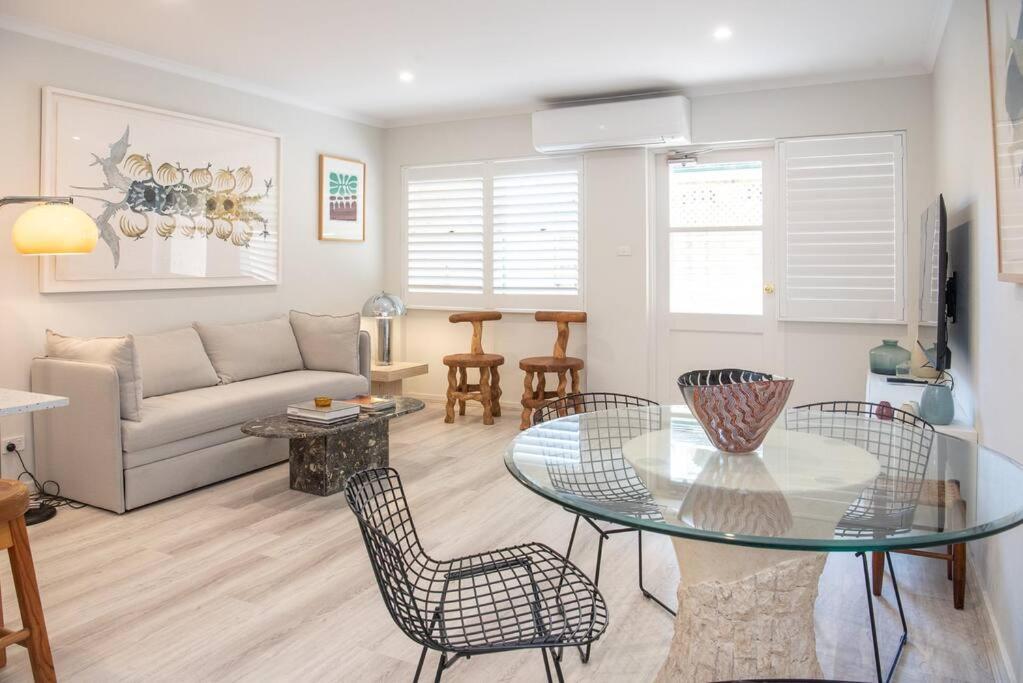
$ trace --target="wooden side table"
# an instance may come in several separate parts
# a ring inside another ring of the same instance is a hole
[[[386,395],[401,396],[403,392],[403,379],[427,374],[429,367],[427,362],[399,361],[388,365],[379,365],[374,362],[371,366],[372,394],[377,395]]]

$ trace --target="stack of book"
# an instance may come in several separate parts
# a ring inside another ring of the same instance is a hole
[[[395,408],[395,400],[389,397],[387,398],[377,397],[370,395],[362,395],[340,403],[359,407],[363,413],[374,413],[386,411]]]
[[[360,412],[359,406],[335,400],[330,407],[317,407],[312,399],[298,404],[292,404],[287,407],[287,416],[291,420],[322,426],[331,426],[357,419]]]

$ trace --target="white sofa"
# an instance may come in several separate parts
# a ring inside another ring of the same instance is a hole
[[[31,366],[32,391],[69,396],[70,407],[36,414],[34,418],[34,452],[38,478],[59,482],[62,495],[87,504],[120,513],[288,459],[287,441],[244,436],[240,430],[242,422],[280,412],[289,404],[321,395],[347,399],[370,391],[370,336],[356,325],[351,338],[357,346],[357,373],[315,369],[301,340],[302,359],[296,369],[266,374],[237,380],[226,380],[205,336],[202,341],[220,377],[218,384],[142,398],[141,387],[136,419],[122,419],[124,386],[115,364],[55,357],[36,358]],[[146,358],[140,366],[141,385],[145,386]],[[164,374],[176,368],[162,367]]]

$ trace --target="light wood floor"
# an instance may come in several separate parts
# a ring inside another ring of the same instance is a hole
[[[392,624],[380,599],[356,525],[340,496],[320,498],[288,490],[286,463],[119,516],[94,509],[61,510],[56,519],[29,529],[58,675],[65,681],[410,681],[420,650]],[[491,428],[480,424],[479,409],[452,425],[442,423],[442,410],[435,405],[393,422],[391,464],[401,472],[423,542],[437,556],[461,554],[531,539],[564,548],[572,517],[517,484],[504,470],[502,450],[515,433],[519,416],[510,408]],[[942,562],[896,556],[911,633],[898,681],[992,680],[991,639],[976,595],[968,589],[966,611],[955,612]],[[654,676],[669,644],[673,626],[669,616],[641,597],[636,586],[635,534],[613,537],[606,549],[601,584],[612,619],[588,666],[573,655],[566,658],[565,677],[577,681],[648,681]],[[830,557],[817,607],[818,651],[826,676],[867,681],[873,674],[860,561],[844,554]],[[444,675],[450,681],[534,681],[544,679],[539,653],[509,653],[462,660]],[[669,540],[647,535],[647,586],[673,603],[677,571]],[[0,681],[28,680],[26,651],[13,646]],[[880,612],[887,648],[894,644],[895,610],[889,580]],[[595,554],[595,535],[581,531],[581,542],[573,557],[589,570]],[[0,580],[10,621],[17,622],[8,563],[1,561]]]

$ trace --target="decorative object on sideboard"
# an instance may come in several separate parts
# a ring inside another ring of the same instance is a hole
[[[919,416],[920,407],[919,402],[915,401],[906,401],[900,406],[900,410],[915,416]]]
[[[940,373],[931,364],[920,343],[912,344],[911,353],[911,374],[915,377],[923,379],[937,379]]]
[[[365,303],[362,309],[362,316],[377,319],[377,335],[378,353],[377,364],[385,366],[391,364],[391,345],[392,319],[406,315],[407,310],[404,302],[397,296],[381,290],[381,293],[370,297]]]
[[[95,220],[104,245],[88,257],[71,260],[59,257],[44,258],[41,283],[43,292],[139,290],[266,285],[277,284],[280,270],[279,195],[282,139],[276,134],[184,114],[53,88],[45,88],[43,102],[42,168],[44,192],[74,196],[78,205]]]
[[[320,240],[365,242],[365,202],[366,164],[360,161],[320,154],[319,194],[319,227],[318,236]]]
[[[988,0],[987,5],[989,70],[996,183],[995,199],[996,205],[997,273],[1000,280],[1023,284],[1023,249],[1017,246],[1020,233],[1018,207],[1023,200],[1023,187],[1019,182],[1019,170],[1023,161],[1023,154],[1018,143],[1023,117],[1018,105],[1023,95],[1023,81],[1020,77],[1019,65],[1023,58],[1023,10],[1018,2],[1008,2],[1004,0]]]
[[[942,379],[924,388],[920,401],[919,416],[933,425],[948,425],[953,421],[955,412],[952,390],[954,386],[950,376],[946,374],[947,379]]]
[[[98,240],[98,229],[91,217],[83,211],[74,206],[72,197],[14,196],[0,197],[0,207],[9,204],[41,204],[27,210],[16,219],[12,229],[12,241],[18,252],[29,255],[80,254],[91,253]]]
[[[737,369],[692,370],[680,376],[676,382],[688,406],[701,425],[711,443],[720,450],[735,454],[750,453],[759,448],[771,427],[784,407],[793,386],[794,380],[760,372]]]
[[[899,364],[910,361],[911,355],[910,351],[899,346],[897,340],[885,339],[882,344],[870,350],[869,354],[870,368],[871,372],[878,374],[896,376]]]
[[[880,420],[892,420],[894,416],[894,409],[890,402],[884,400],[879,402],[875,410],[875,416]]]

